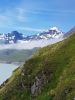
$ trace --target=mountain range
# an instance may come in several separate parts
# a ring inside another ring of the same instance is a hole
[[[45,40],[57,38],[61,38],[63,36],[63,32],[61,31],[56,27],[53,27],[48,30],[43,32],[42,32],[38,34],[25,36],[24,34],[20,33],[17,31],[12,31],[11,33],[1,34],[0,35],[0,43],[9,44],[13,43],[17,43],[19,41],[27,41],[40,40]]]
[[[15,62],[20,63],[21,63],[25,61],[33,55],[38,49],[38,48],[43,47],[47,45],[55,43],[62,40],[63,34],[64,33],[57,28],[58,27],[52,27],[54,28],[49,28],[51,29],[44,32],[34,35],[26,36],[24,34],[20,33],[17,31],[12,31],[11,33],[1,34],[0,35],[0,62],[13,63],[17,63]]]
[[[35,53],[33,57],[28,60],[21,66],[15,70],[13,71],[13,75],[3,83],[0,87],[0,100],[74,100],[75,98],[75,32],[73,31],[71,31],[70,35],[68,35],[65,39],[57,43],[50,45],[47,46],[42,48]]]

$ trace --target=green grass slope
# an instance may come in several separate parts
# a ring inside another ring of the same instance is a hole
[[[27,61],[26,62],[25,64],[14,71],[12,76],[0,87],[0,100],[74,100],[75,98],[75,34],[73,34],[73,35],[69,37],[63,41],[52,45],[50,46],[45,47],[39,50],[32,58]]]

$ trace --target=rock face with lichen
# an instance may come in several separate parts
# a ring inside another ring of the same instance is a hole
[[[40,94],[43,87],[46,83],[45,75],[43,74],[38,74],[35,78],[35,80],[31,87],[31,92],[32,96],[38,96]]]

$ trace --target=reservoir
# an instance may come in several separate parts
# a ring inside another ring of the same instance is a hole
[[[20,66],[16,64],[10,64],[0,63],[0,85],[7,79],[11,76],[13,71]]]

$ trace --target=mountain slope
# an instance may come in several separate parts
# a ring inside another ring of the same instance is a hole
[[[50,46],[45,47],[39,50],[30,60],[26,61],[26,63],[25,64],[14,71],[12,77],[9,79],[1,86],[0,91],[0,100],[74,100],[75,96],[75,61],[75,34],[72,35],[63,41],[52,45]]]
[[[64,34],[64,37],[67,37],[73,34],[74,32],[75,34],[75,25],[74,27],[70,29],[67,33]]]
[[[38,48],[34,48],[29,50],[25,49],[27,50],[22,50],[10,49],[6,49],[0,50],[0,62],[13,63],[18,62],[16,63],[20,63],[24,62],[32,56],[34,52],[35,53],[37,49]]]

